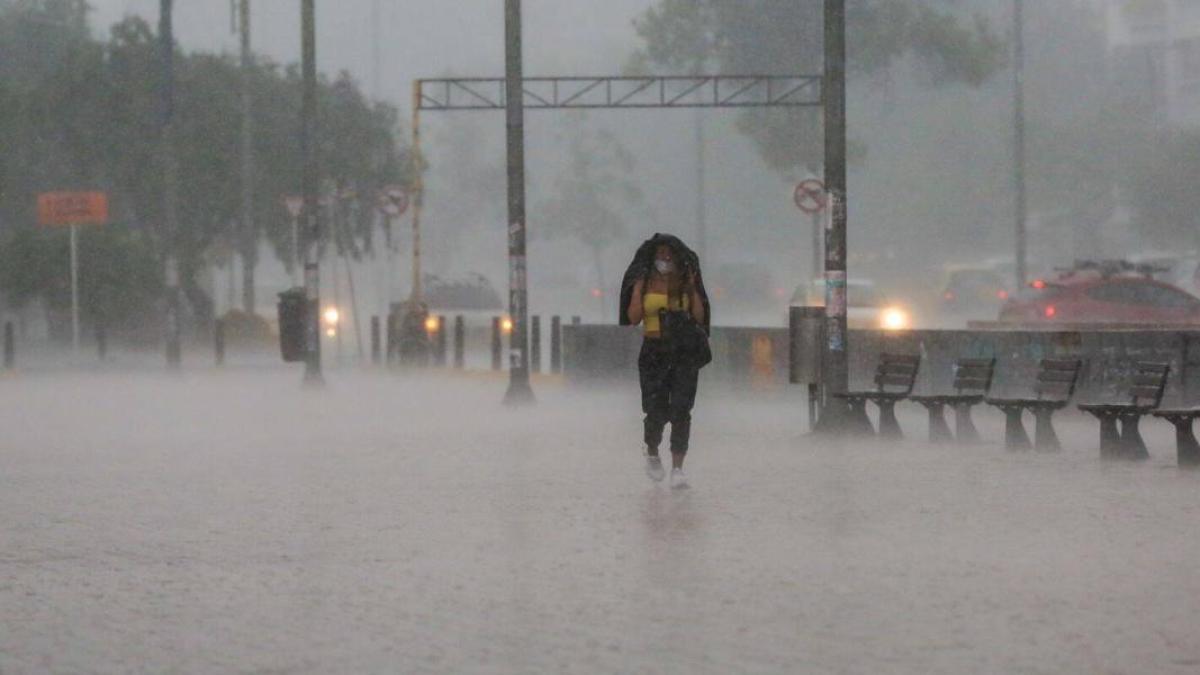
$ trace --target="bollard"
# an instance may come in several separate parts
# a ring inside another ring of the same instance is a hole
[[[95,331],[95,336],[97,348],[98,359],[102,361],[106,360],[107,354],[107,333],[104,323],[101,322],[96,324]]]
[[[224,319],[216,319],[214,327],[214,342],[215,362],[218,367],[223,366],[225,361],[226,342],[225,323]]]
[[[13,369],[15,365],[15,335],[13,322],[9,321],[4,324],[4,354],[3,359],[4,367],[7,371]]]
[[[386,349],[386,362],[390,365],[395,362],[397,354],[397,330],[396,328],[397,316],[394,311],[387,316],[385,345]]]
[[[370,320],[370,336],[371,364],[378,366],[381,362],[381,324],[379,315],[373,315]]]
[[[465,364],[465,324],[463,315],[459,315],[455,317],[454,341],[454,367],[457,369],[463,369]]]
[[[492,370],[499,371],[502,367],[501,321],[500,317],[493,317],[492,322],[491,348],[492,358]]]
[[[447,343],[446,326],[447,324],[445,316],[439,315],[437,318],[437,333],[435,345],[435,365],[438,367],[445,367],[447,363]]]
[[[553,316],[551,321],[550,344],[550,368],[552,374],[560,374],[562,370],[561,335],[561,318],[558,316]]]
[[[530,350],[529,354],[531,372],[536,374],[541,372],[541,327],[539,315],[533,315],[531,319]]]

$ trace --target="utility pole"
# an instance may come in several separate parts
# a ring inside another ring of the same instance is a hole
[[[847,392],[849,377],[847,315],[847,241],[846,100],[845,67],[846,50],[845,35],[845,0],[824,0],[824,15],[825,75],[822,95],[825,114],[825,179],[830,211],[830,220],[825,235],[825,253],[824,266],[826,321],[825,385],[829,394]],[[817,426],[818,431],[839,433],[846,431],[847,406],[831,397]]]
[[[166,359],[168,369],[177,370],[181,368],[181,305],[177,252],[179,235],[177,218],[178,168],[175,153],[174,121],[173,0],[160,0],[160,40],[162,73],[161,92],[161,158],[164,184],[163,195],[163,234],[162,239],[165,255],[164,275],[167,296],[166,311]]]
[[[252,315],[256,310],[256,292],[254,278],[258,242],[257,231],[254,224],[254,177],[252,108],[253,66],[251,47],[250,0],[240,0],[239,12],[242,80],[241,85],[241,140],[242,178],[241,203],[242,219],[243,309]]]
[[[301,115],[302,187],[304,202],[302,217],[305,258],[304,279],[307,307],[305,384],[322,385],[320,344],[319,265],[317,257],[317,247],[320,231],[320,207],[318,195],[318,170],[316,152],[316,79],[315,0],[302,0],[302,61],[303,89]]]
[[[697,184],[696,207],[696,224],[697,232],[696,251],[702,264],[707,261],[707,249],[706,166],[706,142],[704,124],[703,110],[698,108],[695,112],[694,127],[697,158],[697,169],[696,178]]]
[[[529,380],[527,284],[524,131],[524,108],[521,15],[521,0],[505,0],[507,150],[510,313],[513,324],[510,352],[510,382],[503,401],[508,404],[533,403],[534,397]]]
[[[1016,289],[1023,288],[1027,280],[1027,200],[1025,172],[1024,65],[1024,32],[1023,9],[1024,0],[1013,0],[1014,61],[1013,76],[1014,98],[1014,170],[1015,192],[1015,261]]]

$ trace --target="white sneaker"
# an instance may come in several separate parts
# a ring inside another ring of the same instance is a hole
[[[661,482],[665,476],[665,471],[660,457],[654,456],[646,455],[646,464],[645,468],[646,474],[652,481]]]
[[[671,472],[670,481],[670,487],[673,489],[687,489],[689,486],[686,475],[681,468],[673,468]]]

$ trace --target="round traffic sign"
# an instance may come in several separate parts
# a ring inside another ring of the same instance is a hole
[[[384,190],[380,196],[379,205],[380,210],[386,215],[393,217],[397,217],[405,213],[409,205],[409,195],[404,189],[398,186],[390,186]]]
[[[824,185],[821,181],[814,179],[807,179],[798,184],[794,193],[794,200],[797,207],[804,212],[811,215],[823,211],[827,205],[827,198]]]

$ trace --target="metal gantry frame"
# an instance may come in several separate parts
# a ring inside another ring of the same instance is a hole
[[[505,400],[531,400],[528,372],[528,318],[524,237],[525,226],[523,132],[522,113],[526,110],[662,109],[726,109],[823,107],[823,75],[699,75],[691,76],[571,76],[519,78],[523,105],[511,105],[509,78],[436,78],[415,80],[413,90],[413,150],[419,164],[421,156],[421,112],[506,110],[509,118],[510,192],[510,312],[513,322],[509,394]],[[420,226],[423,201],[423,182],[418,174],[413,203],[413,302],[420,301]]]
[[[821,76],[739,75],[702,75],[698,76],[659,76],[533,77],[524,79],[522,86],[525,110],[548,109],[615,109],[821,107]],[[507,105],[507,88],[504,78],[438,78],[417,80],[417,107],[424,111],[499,110]]]

